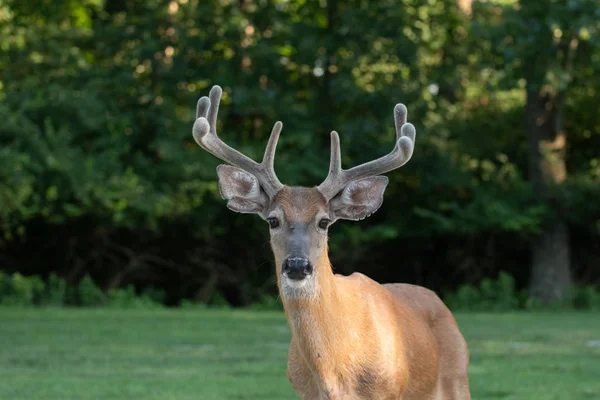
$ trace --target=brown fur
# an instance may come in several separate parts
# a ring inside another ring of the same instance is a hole
[[[299,187],[292,187],[286,186],[273,198],[273,203],[278,205],[282,208],[287,221],[298,221],[307,223],[311,221],[320,209],[324,209],[326,202],[322,194],[313,188]]]
[[[470,399],[467,372],[469,357],[467,346],[450,311],[432,291],[421,287],[403,284],[382,285],[359,273],[346,277],[333,274],[328,256],[326,240],[316,237],[312,239],[320,252],[314,268],[315,289],[313,297],[286,297],[282,289],[281,266],[283,261],[282,238],[272,235],[272,245],[276,259],[278,284],[281,292],[286,316],[292,332],[288,363],[288,378],[301,399],[314,399],[427,400]],[[272,202],[274,208],[279,207],[288,222],[310,222],[327,210],[327,203],[316,189],[285,187]]]

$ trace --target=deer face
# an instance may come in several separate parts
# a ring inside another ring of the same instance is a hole
[[[314,270],[327,246],[327,230],[332,221],[332,217],[325,199],[316,189],[285,186],[274,199],[266,218],[270,231],[271,245],[276,260],[277,272],[284,286],[296,287],[301,286],[314,274],[319,272]]]
[[[351,182],[329,202],[317,188],[295,187],[285,186],[270,200],[261,188],[257,179],[249,173],[232,166],[220,166],[218,170],[219,185],[222,196],[227,199],[229,208],[235,211],[245,213],[257,213],[268,222],[270,229],[271,246],[276,260],[277,273],[283,288],[303,288],[314,276],[319,274],[318,267],[330,268],[322,264],[318,262],[327,250],[327,233],[329,226],[339,219],[360,220],[376,211],[382,203],[384,191],[388,181],[386,177],[378,176]]]
[[[279,121],[275,124],[268,142],[262,162],[258,163],[225,144],[218,136],[216,130],[216,121],[222,90],[216,86],[211,89],[209,97],[199,99],[193,131],[194,138],[201,147],[231,165],[220,165],[217,169],[220,193],[230,209],[237,212],[258,214],[269,223],[272,248],[276,259],[278,277],[286,294],[285,287],[291,290],[306,286],[311,281],[314,289],[315,276],[319,274],[318,268],[330,268],[319,262],[327,248],[327,228],[338,219],[361,220],[374,212],[382,205],[384,191],[388,181],[387,177],[377,175],[396,169],[406,163],[412,155],[416,133],[414,127],[406,121],[407,111],[405,106],[399,104],[393,109],[397,139],[393,150],[387,155],[347,170],[342,169],[339,138],[336,132],[331,133],[331,157],[328,177],[317,187],[311,188],[285,186],[278,179],[273,168],[275,150],[282,126]]]

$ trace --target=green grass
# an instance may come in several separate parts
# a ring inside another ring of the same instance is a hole
[[[289,332],[282,313],[203,310],[167,310],[151,311],[124,310],[14,309],[0,308],[0,400],[134,399],[156,400],[267,399],[296,399],[285,373]],[[600,346],[600,315],[589,313],[462,314],[457,317],[471,349],[470,381],[473,399],[530,399],[540,400],[563,399],[600,399]]]

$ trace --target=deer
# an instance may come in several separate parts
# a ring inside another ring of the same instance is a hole
[[[338,220],[359,221],[375,213],[382,204],[388,177],[381,175],[404,165],[412,157],[416,135],[416,128],[407,121],[407,107],[398,103],[394,109],[396,140],[393,150],[385,156],[348,169],[342,169],[339,134],[331,131],[331,147],[329,171],[324,181],[316,187],[300,187],[283,185],[274,172],[274,155],[282,127],[280,120],[274,124],[261,163],[257,162],[226,144],[217,135],[217,117],[222,91],[221,86],[213,86],[208,96],[199,98],[192,135],[200,147],[226,163],[217,167],[219,193],[231,211],[241,213],[256,214],[268,223],[271,247],[275,261],[277,286],[291,334],[287,366],[287,377],[300,399],[439,400],[470,399],[468,376],[469,352],[467,344],[452,313],[434,292],[422,286],[401,283],[381,284],[358,272],[346,276],[334,274],[328,253],[328,229]]]

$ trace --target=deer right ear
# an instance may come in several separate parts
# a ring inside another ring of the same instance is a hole
[[[331,200],[330,206],[336,218],[356,221],[361,220],[369,216],[376,211],[382,205],[384,192],[388,182],[388,178],[384,176],[374,176],[350,182],[336,197]]]
[[[219,180],[219,188],[222,198],[227,201],[227,207],[233,211],[241,213],[255,213],[260,214],[268,208],[269,200],[266,194],[262,191],[257,178],[253,175],[239,168],[228,165],[219,165],[217,168],[217,173]]]

